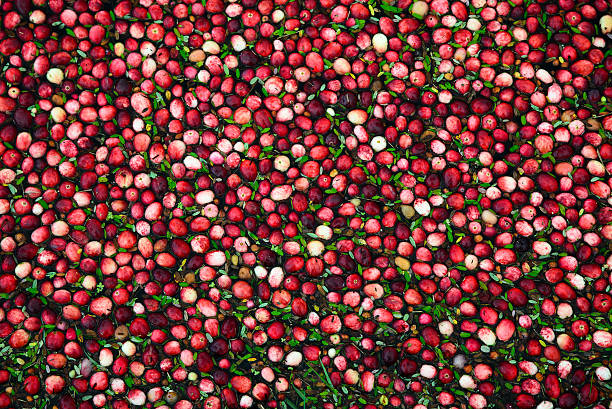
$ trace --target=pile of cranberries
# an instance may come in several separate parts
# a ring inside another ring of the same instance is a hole
[[[612,233],[612,4],[601,0],[0,0],[0,408],[231,409],[357,409],[402,408],[605,409],[611,407]]]

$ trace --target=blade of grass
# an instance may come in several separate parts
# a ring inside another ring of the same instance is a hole
[[[323,370],[324,376],[325,374],[325,379],[324,383],[333,391],[333,396],[334,400],[338,403],[340,402],[340,398],[339,393],[333,385],[330,378],[328,373],[321,359],[319,359],[320,364]]]
[[[289,400],[286,400],[282,402],[284,403],[293,409],[299,409],[294,403]]]
[[[304,393],[298,389],[294,387],[295,390],[298,395],[302,398],[303,408],[305,409],[306,407],[306,397]]]

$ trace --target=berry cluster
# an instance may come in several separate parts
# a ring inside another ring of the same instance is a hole
[[[612,51],[612,9],[607,0],[120,0],[1,0],[0,13],[0,408],[119,409],[319,408],[326,409],[425,408],[602,409],[610,406],[612,218]]]

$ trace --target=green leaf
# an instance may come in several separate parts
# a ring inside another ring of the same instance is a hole
[[[401,13],[403,10],[401,8],[393,6],[385,2],[381,2],[380,6],[383,10],[388,11],[394,13]]]

